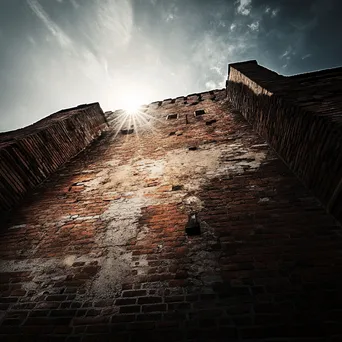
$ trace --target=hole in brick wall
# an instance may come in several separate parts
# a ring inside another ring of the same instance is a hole
[[[215,119],[209,121],[208,122],[207,120],[206,125],[208,125],[208,126],[213,124],[217,122],[217,120]]]
[[[121,134],[125,135],[132,134],[134,131],[134,129],[132,128],[128,129],[121,129]]]
[[[167,115],[167,120],[173,120],[178,118],[178,114],[171,114]]]
[[[173,185],[172,187],[172,191],[178,191],[183,189],[184,188],[183,185]]]
[[[197,146],[191,146],[187,149],[190,151],[194,151],[198,149]]]
[[[194,112],[194,116],[200,116],[205,114],[205,110],[203,109],[199,109],[201,110],[197,110]]]
[[[200,230],[200,224],[195,213],[191,214],[190,214],[188,218],[188,221],[185,228],[186,234],[190,236],[196,235],[200,235],[201,231]]]
[[[172,99],[170,103],[172,104],[175,103],[176,100],[174,99]]]
[[[176,135],[176,132],[171,132],[170,131],[169,136],[173,136]]]
[[[194,102],[192,102],[191,105],[192,106],[196,105],[200,102],[196,101]]]

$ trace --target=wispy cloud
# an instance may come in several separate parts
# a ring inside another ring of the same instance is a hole
[[[279,9],[274,9],[273,11],[272,9],[271,16],[272,18],[277,16],[279,11]]]
[[[51,32],[53,36],[55,36],[63,48],[64,47],[68,47],[72,45],[71,39],[66,35],[63,31],[50,17],[43,8],[40,3],[36,0],[27,0],[27,2],[31,9],[38,18],[43,22],[47,29]]]
[[[259,31],[259,21],[256,21],[254,22],[247,26],[253,31]]]
[[[256,59],[262,64],[280,72],[297,73],[317,66],[322,68],[333,58],[338,61],[339,51],[333,34],[339,26],[338,11],[328,11],[328,4],[339,0],[311,0],[316,6],[309,6],[300,1],[293,7],[288,1],[254,0],[215,0],[215,7],[204,1],[187,0],[22,0],[27,11],[20,10],[20,1],[8,1],[14,9],[12,18],[1,11],[0,46],[3,52],[0,57],[0,72],[2,81],[0,85],[0,113],[11,113],[8,118],[0,117],[0,129],[26,125],[54,111],[86,102],[99,101],[104,110],[112,110],[122,107],[134,97],[144,102],[148,102],[168,97],[173,97],[223,86],[227,75],[227,64],[248,59]],[[327,35],[318,30],[318,24],[325,31]],[[336,12],[335,22],[329,17]],[[325,45],[324,53],[319,47]]]
[[[311,57],[313,55],[311,54],[307,54],[305,55],[300,59],[304,60]]]
[[[80,6],[80,4],[75,0],[70,0],[71,3],[75,9],[78,9]]]
[[[237,11],[239,14],[244,15],[246,16],[250,14],[251,10],[251,4],[252,0],[238,0],[236,3],[238,4]]]

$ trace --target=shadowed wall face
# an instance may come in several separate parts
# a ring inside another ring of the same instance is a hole
[[[224,90],[151,104],[142,110],[141,119],[133,123],[134,133],[127,134],[132,124],[122,126],[124,135],[118,129],[121,112],[107,113],[110,129],[91,147],[67,164],[35,191],[1,228],[0,235],[0,286],[1,338],[36,339],[51,339],[72,341],[113,340],[126,341],[261,340],[271,338],[281,340],[311,341],[341,336],[340,314],[341,300],[339,296],[341,282],[336,276],[342,267],[340,226],[332,219],[240,115],[229,106]],[[185,232],[189,217],[194,213],[200,226],[200,235],[188,236]]]
[[[0,134],[0,216],[11,209],[21,201],[28,191],[41,183],[61,166],[84,149],[93,141],[98,137],[107,126],[103,112],[98,103],[88,105],[84,105],[74,108],[58,112],[34,124],[23,129]]]
[[[258,65],[256,61],[231,64],[227,86],[227,95],[234,108],[238,109],[258,133],[262,135],[292,170],[338,220],[342,221],[342,156],[341,152],[342,142],[342,101],[342,85],[341,80],[342,68],[338,68],[289,77],[284,77]]]

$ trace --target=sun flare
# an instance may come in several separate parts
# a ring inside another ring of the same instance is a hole
[[[135,96],[124,96],[122,99],[122,109],[131,115],[138,113],[141,106],[146,102],[143,96],[139,96],[133,95]]]

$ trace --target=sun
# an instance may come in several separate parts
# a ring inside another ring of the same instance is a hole
[[[153,93],[150,89],[143,87],[144,88],[134,86],[126,87],[122,86],[118,92],[118,103],[116,104],[119,109],[116,116],[111,122],[115,131],[115,137],[121,132],[130,132],[129,135],[134,134],[139,138],[140,134],[143,134],[148,131],[153,133],[153,134],[157,132],[155,125],[155,123],[160,120],[150,113],[148,109],[148,104],[152,101],[148,101],[152,98]]]
[[[122,99],[122,109],[126,112],[131,115],[134,115],[138,113],[140,108],[144,103],[144,97],[142,96],[132,95],[134,96],[124,96]]]

